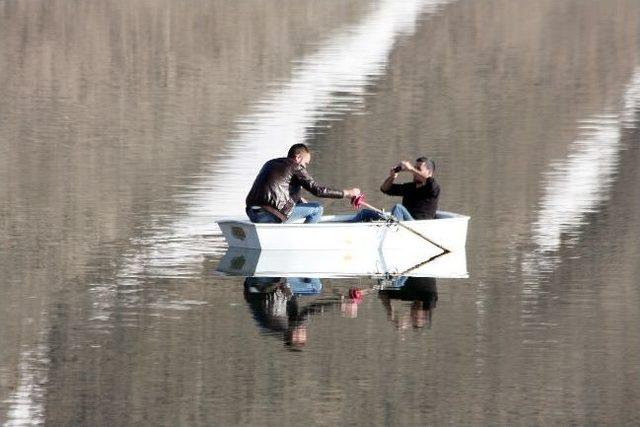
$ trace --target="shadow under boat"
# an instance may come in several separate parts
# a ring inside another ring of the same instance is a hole
[[[277,276],[286,277],[313,277],[320,278],[364,276],[375,277],[401,276],[447,278],[467,278],[466,251],[460,250],[433,256],[416,251],[388,250],[362,250],[358,251],[348,250],[266,250],[237,248],[233,247],[228,249],[218,265],[217,271],[229,275],[263,277]]]

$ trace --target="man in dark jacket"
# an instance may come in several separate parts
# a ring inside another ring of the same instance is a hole
[[[265,223],[290,222],[304,218],[306,223],[318,222],[323,212],[322,206],[318,203],[305,203],[299,194],[302,187],[317,197],[332,198],[341,198],[358,196],[361,192],[358,188],[338,190],[318,185],[306,169],[311,159],[311,154],[306,144],[295,144],[290,148],[286,158],[272,159],[265,163],[258,174],[246,199],[246,212],[252,222]]]
[[[432,219],[436,217],[437,206],[440,193],[440,187],[433,177],[435,166],[434,161],[426,157],[419,157],[413,166],[409,161],[402,161],[392,168],[389,175],[380,187],[381,192],[391,196],[403,196],[402,202],[392,206],[391,214],[401,221],[413,220]],[[354,217],[353,222],[381,219],[380,215],[373,210],[363,209]],[[414,180],[401,184],[393,183],[401,171],[411,172]]]

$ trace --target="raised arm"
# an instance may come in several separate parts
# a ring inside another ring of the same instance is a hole
[[[424,179],[427,179],[433,175],[427,170],[427,172],[416,169],[414,165],[407,161],[402,161],[401,163],[402,169],[410,172],[415,175]]]
[[[400,165],[396,165],[395,167],[390,170],[389,175],[381,185],[380,190],[385,194],[392,196],[403,196],[405,192],[403,184],[395,184],[394,182],[398,175]]]
[[[389,175],[382,184],[381,183],[380,189],[383,193],[387,193],[391,188],[394,182],[398,175],[396,167],[395,167],[391,169]]]

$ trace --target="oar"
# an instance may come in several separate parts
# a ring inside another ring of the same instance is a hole
[[[383,218],[400,226],[423,239],[433,245],[437,247],[443,251],[442,255],[450,252],[450,251],[417,231],[406,225],[400,221],[394,216],[383,211],[369,204],[364,201],[364,194],[359,195],[359,196],[352,198],[351,204],[356,208],[363,206],[380,214]]]

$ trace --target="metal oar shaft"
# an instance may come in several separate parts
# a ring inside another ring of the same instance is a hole
[[[374,211],[380,214],[385,218],[392,221],[398,225],[418,236],[426,241],[442,250],[444,254],[451,252],[450,251],[427,237],[415,230],[399,221],[396,217],[381,210],[364,202],[359,203],[365,207]]]

